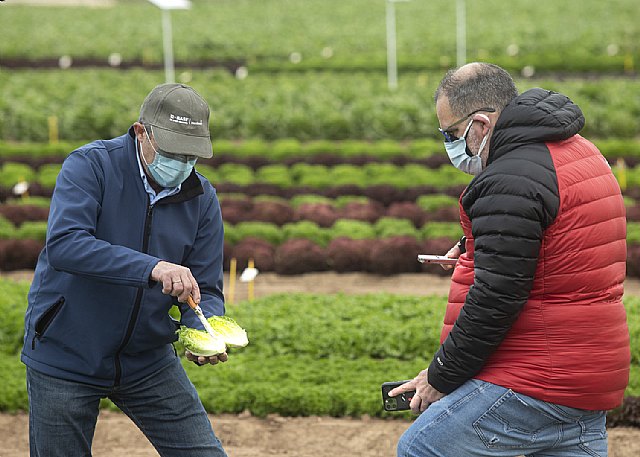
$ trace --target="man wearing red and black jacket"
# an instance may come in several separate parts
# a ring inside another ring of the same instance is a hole
[[[564,95],[537,88],[518,95],[511,76],[497,65],[473,63],[447,73],[436,91],[436,109],[449,159],[458,168],[475,176],[460,198],[461,223],[466,239],[463,246],[455,246],[446,255],[460,258],[454,269],[440,346],[429,367],[412,380],[390,394],[417,389],[410,407],[421,415],[400,439],[398,456],[606,456],[606,410],[620,406],[629,376],[630,342],[622,298],[626,264],[626,218],[620,189],[610,167],[596,147],[578,134],[585,122],[581,110]]]

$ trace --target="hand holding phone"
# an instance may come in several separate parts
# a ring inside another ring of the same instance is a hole
[[[389,391],[411,381],[409,380],[402,381],[386,382],[381,385],[382,391],[383,406],[386,411],[402,411],[410,409],[410,403],[416,392],[415,390],[403,393],[395,397],[391,397],[388,395]]]

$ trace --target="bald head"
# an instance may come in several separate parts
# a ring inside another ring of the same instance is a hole
[[[518,95],[514,82],[509,73],[500,67],[492,64],[478,62],[474,62],[448,72],[441,81],[435,93],[436,104],[440,98],[446,98],[452,112],[457,115],[461,116],[479,109],[488,107],[493,108],[499,113],[514,98]]]
[[[453,71],[461,79],[465,79],[470,78],[480,72],[484,65],[492,65],[490,64],[484,64],[477,62],[474,62],[466,64]]]

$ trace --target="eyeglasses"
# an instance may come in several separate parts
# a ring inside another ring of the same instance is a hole
[[[473,115],[479,112],[483,111],[492,113],[496,111],[494,108],[481,108],[476,110],[475,110],[463,117],[456,121],[445,129],[440,128],[438,129],[442,134],[444,136],[445,142],[451,142],[455,141],[459,139],[452,130],[455,127]]]
[[[174,154],[167,152],[155,147],[151,141],[151,137],[148,130],[146,125],[143,125],[151,146],[155,153],[163,156],[167,158],[186,163],[187,162],[195,162],[198,156],[192,155]]]

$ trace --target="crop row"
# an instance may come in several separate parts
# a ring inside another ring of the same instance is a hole
[[[265,200],[250,208],[251,200],[224,199],[221,206],[225,228],[225,242],[232,247],[247,238],[262,240],[274,246],[296,239],[308,240],[324,248],[331,242],[339,238],[378,240],[393,237],[409,237],[419,242],[440,238],[456,240],[462,235],[458,219],[458,211],[448,196],[422,196],[417,204],[406,203],[393,205],[387,209],[375,202],[352,200],[347,200],[343,207],[336,209],[330,205],[301,199],[296,211],[282,202]],[[48,208],[43,206],[27,205],[0,205],[0,239],[31,239],[44,241],[46,236]],[[640,222],[630,220],[627,224],[627,240],[630,245],[640,245]],[[634,213],[639,213],[638,208],[633,206]]]
[[[225,225],[224,268],[229,271],[231,258],[236,258],[238,268],[245,268],[251,258],[259,270],[291,275],[330,270],[339,272],[363,271],[384,275],[424,271],[436,274],[447,274],[444,270],[432,265],[425,266],[417,263],[417,255],[425,253],[445,253],[461,235],[460,225],[455,222],[429,222],[417,229],[410,220],[384,217],[373,224],[354,219],[338,219],[330,228],[324,228],[308,220],[278,226],[274,224],[259,222],[245,222]],[[46,222],[24,222],[17,230],[11,225],[4,233],[0,232],[0,270],[8,270],[34,268],[38,256],[43,246],[46,233]],[[632,222],[628,224],[627,273],[629,277],[640,277],[640,223]]]
[[[436,187],[449,187],[453,185],[465,185],[470,181],[470,177],[450,166],[445,166],[435,169],[415,164],[399,166],[388,163],[370,163],[362,166],[350,165],[337,165],[333,167],[303,163],[297,163],[289,167],[283,164],[266,165],[255,171],[247,165],[229,163],[215,167],[200,163],[196,169],[214,184],[225,183],[243,185],[258,183],[270,184],[284,188],[296,186],[322,188],[330,186],[351,185],[364,187],[382,184],[403,188],[421,185],[430,185]],[[54,188],[56,178],[61,168],[61,164],[44,164],[35,170],[29,165],[12,162],[5,162],[0,169],[0,182],[3,186],[10,187],[21,181],[35,182],[45,187]]]
[[[216,167],[225,164],[244,164],[255,170],[265,165],[280,164],[291,165],[302,162],[310,164],[332,166],[343,164],[361,165],[387,161],[397,165],[418,164],[433,168],[449,163],[441,139],[424,138],[410,141],[382,140],[373,141],[353,140],[334,141],[326,140],[318,140],[302,142],[294,138],[286,138],[273,141],[255,139],[251,140],[235,141],[220,139],[212,139],[214,154],[212,159],[200,159],[198,163]],[[7,142],[0,141],[0,163],[12,162],[23,163],[38,169],[42,164],[58,164],[72,151],[89,141],[72,143],[66,142],[49,143]],[[624,160],[627,166],[635,167],[640,161],[640,142],[636,139],[598,139],[593,141],[605,157],[614,165],[619,159]]]
[[[285,224],[282,228],[270,223],[250,222],[225,225],[224,267],[228,271],[231,257],[237,259],[239,268],[246,267],[249,259],[254,259],[256,267],[263,271],[275,271],[281,274],[300,274],[312,271],[367,271],[386,275],[407,272],[423,271],[417,260],[417,255],[426,252],[445,252],[462,234],[458,223],[430,222],[417,230],[409,220],[382,218],[375,225],[361,221],[344,219],[336,221],[330,229],[322,228],[310,221]],[[0,219],[0,258],[0,270],[4,271],[34,268],[46,236],[47,221],[25,221],[17,228],[5,219]],[[440,273],[444,271],[429,267],[427,271]]]
[[[353,185],[345,185],[321,189],[308,187],[281,188],[272,184],[256,184],[243,186],[232,184],[216,184],[226,220],[232,223],[256,220],[280,225],[301,220],[311,220],[324,227],[330,226],[336,219],[351,218],[373,222],[384,216],[408,219],[418,226],[429,220],[446,221],[457,219],[458,211],[456,203],[465,186],[457,186],[440,189],[433,186],[417,186],[404,189],[388,185],[375,185],[363,188]],[[34,183],[27,188],[28,196],[16,197],[13,188],[0,186],[1,213],[17,225],[26,220],[46,220],[41,207],[48,207],[53,189]],[[640,186],[626,188],[624,196],[628,221],[640,221]]]
[[[435,168],[417,164],[400,165],[376,162],[361,165],[345,164],[329,166],[297,162],[290,166],[283,164],[272,164],[261,166],[255,170],[248,165],[228,163],[217,166],[199,164],[196,169],[216,186],[222,194],[246,188],[250,186],[260,190],[265,189],[274,189],[277,196],[304,194],[307,189],[313,192],[319,193],[336,188],[359,189],[359,194],[367,196],[365,189],[381,186],[403,192],[413,189],[430,190],[424,193],[442,192],[453,189],[454,195],[469,182],[470,177],[449,165],[445,165]],[[36,170],[25,163],[5,162],[0,169],[0,186],[8,190],[20,182],[35,183],[39,187],[31,192],[43,191],[39,195],[50,195],[62,165],[54,163],[43,164]],[[633,168],[614,166],[614,171],[624,190],[634,194],[640,185],[640,164]],[[419,198],[419,192],[412,197],[410,201]]]
[[[331,199],[316,195],[302,195],[294,197],[289,201],[276,197],[263,196],[250,199],[242,195],[227,194],[220,197],[223,218],[226,224],[234,224],[251,221],[272,223],[280,226],[291,222],[310,221],[324,228],[331,227],[338,219],[354,219],[373,223],[385,217],[409,220],[417,229],[429,221],[458,221],[459,215],[456,198],[442,194],[422,195],[414,202],[406,202],[394,203],[386,207],[365,197],[347,196]],[[14,199],[0,205],[0,235],[12,232],[12,226],[21,227],[25,222],[46,221],[48,217],[50,200],[42,197],[29,197],[20,199]]]
[[[350,70],[357,69],[384,70],[386,62],[385,31],[385,3],[368,0],[327,0],[320,2],[281,0],[257,3],[249,0],[193,1],[193,9],[172,14],[175,55],[178,62],[190,62],[195,66],[222,60],[242,61],[252,71],[275,71],[321,69]],[[487,0],[480,4],[466,1],[467,51],[469,60],[493,61],[518,72],[526,65],[540,71],[632,71],[639,56],[637,43],[639,38],[634,18],[636,3],[632,0],[617,0],[612,3],[586,0],[573,10],[571,28],[566,25],[566,8],[553,0],[540,0],[534,5],[525,0],[515,0],[505,4],[499,0]],[[4,39],[0,43],[0,54],[4,59],[27,58],[87,57],[115,64],[120,60],[157,64],[162,62],[162,36],[159,11],[146,2],[133,0],[106,9],[76,8],[37,8],[3,5],[0,24]],[[397,5],[397,44],[400,69],[440,69],[455,65],[456,47],[456,8],[445,0],[410,2]],[[114,42],[106,32],[115,24],[130,32]],[[73,34],[60,40],[60,30],[74,30]],[[24,31],[33,29],[35,23],[39,29],[25,40]]]
[[[432,96],[442,75],[434,73],[404,74],[400,76],[398,90],[390,92],[383,74],[340,73],[253,75],[241,81],[224,72],[200,71],[180,74],[179,79],[192,85],[210,104],[212,111],[210,126],[213,138],[230,140],[259,138],[269,140],[292,138],[302,141],[359,139],[364,140],[402,140],[427,138],[441,140]],[[0,103],[0,141],[47,141],[49,137],[50,118],[55,116],[60,139],[74,143],[94,138],[109,138],[123,134],[138,117],[140,105],[150,89],[164,79],[159,71],[138,71],[93,70],[73,71],[56,70],[43,72],[23,71],[0,72],[0,87],[4,88]],[[576,102],[584,111],[587,122],[582,132],[587,138],[638,138],[640,126],[635,120],[640,109],[640,80],[604,77],[599,79],[530,80],[517,78],[516,83],[521,91],[538,86],[564,93]]]
[[[246,348],[230,351],[229,362],[213,367],[199,367],[184,360],[184,365],[207,410],[212,413],[238,413],[246,410],[260,416],[275,413],[290,416],[305,416],[312,415],[398,417],[382,411],[379,386],[385,381],[410,378],[426,367],[438,345],[446,297],[421,297],[381,294],[354,296],[340,295],[281,294],[235,305],[227,305],[227,314],[237,320],[248,332],[250,343]],[[22,318],[26,307],[26,291],[29,284],[0,281],[0,378],[3,388],[0,392],[0,411],[26,410],[28,405],[24,382],[24,368],[17,356],[22,344],[23,332]],[[632,345],[632,372],[625,402],[635,404],[633,396],[640,395],[640,348]],[[640,338],[640,298],[625,297],[632,342]],[[633,407],[611,413],[616,424],[639,425],[638,413],[631,414]]]
[[[228,270],[230,258],[237,258],[238,268],[244,268],[252,258],[259,270],[293,275],[316,271],[364,271],[384,275],[412,272],[425,271],[436,274],[448,274],[436,266],[419,264],[416,260],[418,254],[430,253],[445,254],[462,233],[459,224],[452,222],[429,222],[417,230],[410,221],[402,219],[382,218],[372,225],[362,221],[344,219],[336,221],[332,227],[325,229],[309,221],[287,224],[281,227],[271,224],[256,222],[240,223],[234,226],[227,225],[225,230],[225,266]],[[640,223],[632,222],[627,224],[627,276],[640,278]]]

